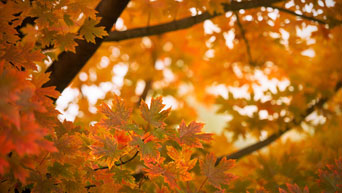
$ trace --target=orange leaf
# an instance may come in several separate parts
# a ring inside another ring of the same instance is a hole
[[[183,119],[180,125],[179,130],[179,138],[176,140],[178,140],[180,144],[184,144],[190,146],[190,147],[201,148],[203,147],[201,142],[199,141],[201,140],[206,141],[210,141],[212,138],[212,134],[205,134],[201,133],[201,129],[202,129],[204,124],[201,123],[191,122],[187,127]]]
[[[105,115],[109,119],[105,119],[101,120],[100,125],[105,126],[103,127],[110,128],[115,127],[117,128],[126,124],[128,119],[129,119],[131,112],[131,111],[119,96],[115,96],[113,101],[112,102],[112,110],[107,104],[103,103],[99,108],[99,111]]]
[[[233,174],[227,173],[227,170],[231,169],[234,165],[235,164],[235,160],[228,160],[224,157],[217,166],[215,166],[216,160],[216,156],[212,153],[209,154],[207,154],[205,160],[200,160],[200,163],[201,173],[207,177],[210,184],[211,184],[217,188],[220,189],[220,185],[224,184],[228,184],[231,181],[236,178]]]
[[[153,126],[158,127],[160,127],[164,125],[163,121],[168,115],[170,111],[170,108],[165,110],[161,110],[163,109],[165,105],[163,104],[162,103],[162,98],[160,97],[156,98],[152,98],[150,108],[148,108],[147,104],[143,101],[141,101],[140,108],[143,117],[147,122]]]

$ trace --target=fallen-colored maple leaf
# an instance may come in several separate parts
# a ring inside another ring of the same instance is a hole
[[[220,185],[224,184],[228,184],[231,181],[237,177],[232,174],[226,172],[230,169],[234,166],[236,160],[228,160],[224,157],[217,166],[215,166],[216,160],[216,156],[212,153],[206,155],[205,160],[200,160],[200,163],[201,173],[207,177],[209,183],[216,187],[216,188],[220,189]]]
[[[84,36],[85,40],[88,42],[90,42],[95,43],[95,39],[96,37],[101,38],[104,36],[106,36],[109,34],[105,31],[104,27],[99,27],[95,26],[99,23],[99,20],[96,20],[89,18],[87,19],[86,19],[80,30],[80,35]]]
[[[164,123],[163,122],[164,120],[168,115],[170,111],[170,108],[165,110],[161,110],[163,109],[165,105],[163,104],[162,103],[162,98],[160,97],[156,98],[152,98],[150,108],[148,108],[147,104],[143,101],[141,101],[140,109],[142,113],[142,117],[150,124],[155,127],[159,127],[163,126]]]
[[[166,164],[154,164],[156,165],[149,163],[145,165],[149,168],[146,168],[145,170],[149,176],[153,178],[154,177],[162,176],[164,177],[164,181],[169,184],[169,185],[172,189],[177,188],[179,188],[177,181],[182,180],[188,180],[192,177],[191,176],[188,172],[187,173],[185,168],[179,168],[174,162],[170,162]]]
[[[286,185],[289,192],[290,193],[309,193],[309,191],[308,187],[305,187],[302,192],[302,190],[301,190],[297,184],[291,184],[287,183]],[[281,188],[279,188],[279,193],[288,193],[287,191]]]
[[[97,137],[95,138],[99,141],[96,144],[91,146],[90,148],[92,149],[92,153],[97,159],[101,159],[105,161],[110,169],[118,159],[119,159],[122,152],[119,148],[116,140],[113,138],[107,136],[103,138]]]
[[[212,138],[212,134],[202,133],[201,134],[201,129],[202,129],[204,124],[195,122],[191,122],[187,127],[183,119],[183,121],[181,123],[178,132],[179,130],[179,137],[177,138],[178,142],[182,145],[183,144],[190,146],[190,147],[201,148],[203,147],[201,142],[199,141],[201,140],[206,141],[210,141]]]
[[[318,170],[318,174],[319,178],[317,181],[320,187],[326,191],[327,192],[332,192],[336,191],[337,192],[341,192],[342,190],[342,157],[338,158],[340,159],[335,160],[335,163],[333,164],[327,164],[326,167],[323,168]]]
[[[76,52],[75,48],[78,44],[74,41],[77,37],[78,36],[74,33],[67,33],[63,35],[57,35],[55,39],[57,40],[55,41],[59,43],[57,44],[60,49],[61,50],[70,51],[74,53]]]
[[[158,149],[160,146],[159,144],[155,143],[152,141],[143,141],[140,137],[134,136],[131,142],[132,147],[133,146],[135,145],[139,146],[139,150],[141,153],[141,157],[142,159],[151,158],[159,158],[160,156]]]
[[[185,148],[183,149],[179,152],[178,150],[171,146],[167,146],[167,153],[169,157],[175,161],[175,163],[179,165],[179,167],[183,167],[187,169],[187,170],[191,170],[195,165],[197,161],[197,158],[193,159],[191,159],[192,152],[190,148]]]
[[[107,128],[118,127],[125,125],[130,116],[131,112],[131,111],[126,105],[120,97],[116,96],[115,96],[112,102],[112,110],[107,104],[103,103],[99,108],[99,111],[105,115],[109,119],[102,119],[100,123],[100,125],[101,125]]]

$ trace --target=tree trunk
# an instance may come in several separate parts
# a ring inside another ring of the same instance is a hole
[[[78,45],[76,48],[76,53],[68,52],[63,52],[58,56],[58,60],[54,62],[47,70],[46,72],[51,72],[50,79],[43,87],[56,86],[56,90],[62,92],[70,83],[73,79],[79,72],[89,59],[96,51],[103,41],[104,40],[96,37],[96,44],[91,43],[84,40],[76,40]],[[96,8],[99,13],[97,14],[102,18],[98,26],[103,26],[108,33],[110,33],[111,28],[128,4],[129,0],[102,0]]]

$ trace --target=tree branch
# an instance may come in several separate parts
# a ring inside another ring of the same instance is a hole
[[[91,43],[84,40],[74,40],[78,45],[76,48],[76,53],[68,52],[63,52],[58,56],[58,60],[53,62],[53,64],[48,68],[46,72],[51,72],[50,79],[43,87],[56,86],[56,90],[61,92],[69,85],[72,80],[79,72],[89,59],[96,51],[103,41],[104,40],[96,37],[96,44]],[[129,1],[130,0],[102,0],[96,8],[101,19],[100,23],[96,26],[101,26],[105,27],[105,30],[109,33],[113,25],[126,7]]]
[[[149,78],[146,82],[143,92],[140,96],[138,102],[137,100],[136,106],[139,107],[142,100],[144,100],[145,102],[148,93],[150,90],[152,86],[153,81],[150,79]]]
[[[323,105],[327,102],[329,98],[320,98],[314,105],[310,106],[300,118],[299,120],[293,119],[294,120],[286,125],[284,130],[280,130],[280,131],[270,136],[266,139],[246,147],[240,150],[226,156],[222,156],[217,159],[216,164],[217,166],[221,160],[225,157],[228,159],[239,159],[256,151],[257,151],[270,144],[279,138],[285,133],[293,128],[293,127],[298,125],[309,115],[317,108],[322,108]],[[336,84],[335,89],[335,94],[342,86],[342,82],[340,81]]]
[[[115,163],[114,162],[115,166],[120,166],[126,164],[131,161],[138,155],[139,151],[136,151],[136,152],[132,157],[125,161],[122,161],[119,163]],[[104,167],[95,168],[94,171],[103,170],[104,169],[108,169],[108,166],[104,166]],[[121,160],[121,158],[119,159]]]
[[[238,13],[235,11],[234,13],[236,17],[238,27],[239,27],[241,34],[242,37],[244,41],[246,46],[247,56],[249,63],[253,66],[255,66],[255,64],[252,58],[252,56],[249,42],[245,35],[245,31],[240,21]]]
[[[314,17],[308,16],[301,14],[299,14],[291,10],[285,8],[274,6],[266,6],[275,9],[277,9],[282,12],[290,14],[301,18],[307,20],[316,22],[320,24],[327,25],[332,28],[338,25],[341,25],[342,23],[342,21],[335,18],[330,17],[329,20],[327,20],[325,21]]]
[[[320,24],[329,24],[326,21],[318,19],[314,17],[308,16],[301,14],[299,14],[295,12],[285,8],[274,6],[266,6],[274,9],[277,9],[282,12],[287,13],[292,15],[297,16],[304,19],[316,22]]]
[[[160,34],[174,31],[184,29],[191,27],[196,24],[200,23],[208,19],[214,18],[214,17],[222,15],[222,13],[217,13],[211,14],[207,12],[202,13],[202,14],[181,19],[165,23],[147,27],[136,28],[124,31],[112,31],[109,35],[104,41],[118,41],[147,36],[156,35]],[[229,4],[223,4],[225,12],[232,11],[237,11],[241,9],[250,9],[259,7],[264,6],[269,6],[272,4],[283,1],[284,0],[253,0],[251,1],[243,1],[241,2],[233,1]]]

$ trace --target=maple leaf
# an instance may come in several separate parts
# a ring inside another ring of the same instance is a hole
[[[134,183],[134,177],[133,177],[131,172],[128,170],[121,169],[118,167],[114,167],[116,168],[112,168],[110,172],[114,173],[113,178],[115,182],[120,183]]]
[[[24,67],[28,69],[30,69],[37,70],[37,66],[35,62],[41,62],[45,57],[40,51],[36,50],[33,50],[34,46],[33,42],[27,42],[22,46],[15,46],[11,45],[9,46],[7,45],[3,51],[3,47],[0,47],[0,52],[2,52],[0,55],[0,60],[4,60],[11,64],[12,65],[14,65],[19,68]]]
[[[33,192],[53,192],[51,191],[56,190],[56,185],[54,185],[54,181],[50,178],[51,179],[48,179],[37,173],[33,173],[31,177],[30,177],[35,183],[35,185],[33,189]]]
[[[139,127],[138,125],[134,124],[127,124],[124,128],[124,130],[129,131],[133,131],[134,133],[139,135],[140,136],[144,135],[144,130],[140,128]]]
[[[49,173],[56,177],[61,176],[69,178],[73,177],[72,176],[71,171],[70,173],[69,169],[71,165],[69,164],[62,164],[58,162],[54,162],[54,164],[53,165],[48,167],[48,169]]]
[[[71,122],[66,120],[64,120],[62,124],[62,122],[58,122],[56,126],[55,127],[56,136],[59,138],[63,136],[65,134],[71,134],[71,135],[78,131],[80,128],[76,126]]]
[[[131,137],[126,133],[128,132],[122,131],[115,131],[115,133],[114,137],[119,145],[119,147],[120,149],[124,147],[131,141]]]
[[[108,105],[104,103],[99,107],[99,111],[105,115],[109,119],[102,119],[100,123],[100,125],[101,125],[107,128],[111,128],[113,127],[118,128],[125,129],[124,125],[126,124],[128,119],[129,119],[131,112],[131,111],[120,97],[116,96],[115,96],[112,102],[112,109],[110,109]]]
[[[195,165],[197,161],[197,158],[191,160],[191,157],[192,153],[191,149],[187,148],[182,149],[180,152],[173,147],[171,146],[166,146],[167,150],[167,153],[170,158],[174,160],[176,164],[177,164],[181,167],[183,167],[187,169],[188,170],[192,169]]]
[[[210,141],[212,138],[212,134],[205,134],[201,133],[201,129],[203,128],[204,124],[201,123],[191,122],[187,127],[183,119],[179,127],[178,133],[179,131],[179,136],[180,137],[176,138],[181,145],[184,144],[190,146],[190,147],[201,148],[203,147],[201,142],[199,141],[201,140],[206,141]]]
[[[148,167],[144,170],[148,173],[148,176],[153,177],[151,178],[156,177],[163,176],[166,183],[168,183],[172,189],[176,188],[180,188],[179,187],[177,183],[178,180],[185,180],[190,178],[189,176],[185,176],[189,173],[187,173],[185,168],[179,168],[174,162],[170,162],[166,164],[153,164],[149,163],[145,165]]]
[[[234,179],[236,178],[233,174],[227,173],[227,170],[231,169],[234,165],[235,164],[235,160],[228,160],[224,157],[217,166],[215,166],[216,160],[216,156],[212,153],[206,155],[205,160],[200,160],[200,163],[201,173],[207,177],[209,183],[216,187],[216,188],[220,189],[220,185],[229,183]]]
[[[19,101],[19,96],[20,91],[25,84],[24,83],[26,82],[25,77],[26,73],[24,72],[20,72],[11,68],[6,69],[4,68],[5,60],[0,60],[0,110],[2,118],[7,120],[11,122],[18,128],[20,128],[20,118],[19,109],[15,104],[18,99]]]
[[[33,100],[35,100],[43,102],[45,105],[46,106],[53,106],[52,102],[54,102],[48,97],[57,98],[61,94],[57,91],[56,91],[54,86],[52,87],[43,87],[43,84],[47,82],[49,79],[50,73],[46,73],[42,72],[40,73],[33,73],[32,82],[36,87],[35,94],[36,94]]]
[[[58,34],[58,31],[53,30],[43,29],[41,33],[42,33],[40,40],[40,41],[42,45],[42,47],[49,46],[49,45],[53,45],[55,41]]]
[[[78,44],[74,41],[77,36],[75,33],[67,33],[63,35],[58,34],[55,38],[56,38],[56,42],[58,42],[57,44],[60,49],[60,50],[64,51],[70,51],[75,53],[76,52],[75,48]]]
[[[332,192],[336,190],[342,191],[342,158],[338,158],[340,159],[336,159],[334,164],[327,164],[325,168],[319,169],[318,172],[319,180],[317,181],[321,188],[322,188],[328,192]]]
[[[96,137],[97,141],[98,142],[93,145],[89,147],[92,149],[92,154],[98,159],[100,159],[105,160],[105,161],[110,169],[114,164],[120,157],[122,151],[120,149],[119,151],[118,145],[115,139],[108,137],[110,136],[106,136],[102,138],[98,137]]]
[[[84,36],[85,40],[88,42],[90,42],[95,43],[95,39],[96,37],[101,38],[108,35],[108,34],[104,29],[106,28],[102,27],[96,27],[96,26],[99,22],[99,20],[96,20],[89,18],[85,20],[83,25],[82,26],[80,30],[80,35]]]
[[[159,151],[156,149],[160,146],[152,141],[148,141],[148,142],[142,140],[140,137],[134,136],[131,143],[132,146],[136,145],[139,146],[139,149],[142,155],[142,159],[149,158],[158,158],[159,156]]]
[[[289,192],[290,193],[309,193],[309,191],[308,187],[305,187],[302,192],[302,190],[301,190],[297,184],[292,185],[292,184],[287,183],[286,185]],[[287,193],[287,191],[283,190],[285,189],[279,188],[279,193]]]
[[[0,157],[0,174],[3,175],[5,171],[5,167],[6,169],[9,165],[7,161],[8,160],[3,159],[5,158]],[[0,140],[1,142],[1,138]]]
[[[162,103],[162,98],[160,97],[156,98],[152,98],[150,108],[148,108],[147,104],[142,100],[140,105],[140,109],[142,113],[142,117],[150,124],[155,127],[160,127],[164,125],[163,121],[166,119],[171,109],[161,110],[163,109],[165,105],[163,104]]]

